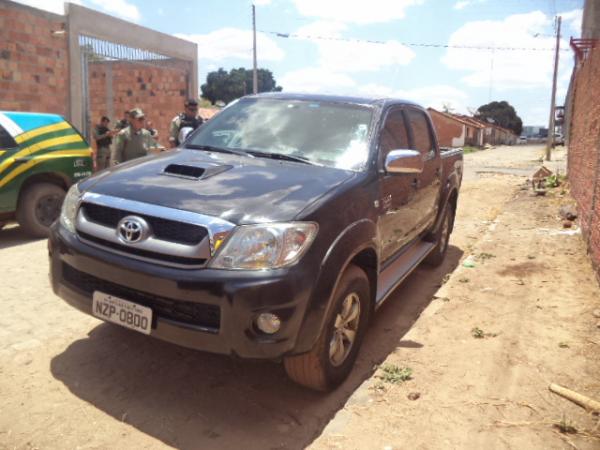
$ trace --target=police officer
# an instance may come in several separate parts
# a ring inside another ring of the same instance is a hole
[[[112,143],[112,138],[116,133],[115,131],[111,131],[108,127],[110,120],[107,116],[102,116],[100,123],[96,125],[93,134],[96,141],[96,152],[95,156],[96,160],[96,170],[102,170],[108,167],[110,159],[111,153],[110,147]]]
[[[111,165],[122,163],[139,157],[146,156],[151,151],[160,148],[147,129],[145,129],[145,116],[143,112],[140,108],[135,108],[130,111],[129,118],[130,125],[119,132],[116,137],[115,144],[111,157]]]
[[[179,141],[179,133],[182,128],[190,127],[193,131],[203,123],[203,119],[197,115],[198,113],[198,102],[194,99],[188,99],[185,103],[185,112],[179,114],[171,121],[169,137],[169,142],[172,147],[175,147],[181,144]]]
[[[129,119],[130,111],[125,109],[123,118],[116,123],[115,128],[117,130],[121,130],[127,128],[129,125]]]

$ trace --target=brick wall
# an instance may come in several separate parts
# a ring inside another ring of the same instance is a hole
[[[123,111],[131,108],[138,107],[144,111],[148,120],[153,121],[153,127],[159,131],[159,142],[168,148],[168,134],[170,121],[178,113],[183,111],[183,104],[187,95],[188,80],[185,72],[190,69],[189,63],[178,61],[162,61],[159,66],[152,64],[129,62],[109,62],[99,61],[89,63],[90,117],[93,126],[99,122],[100,116],[109,115],[110,108],[107,102],[111,99],[107,90],[112,84],[112,109],[115,117],[111,117],[111,128],[123,115]]]
[[[68,54],[66,33],[53,34],[52,32],[64,30],[64,17],[44,12],[32,8],[0,1],[0,110],[11,110],[56,113],[66,116],[68,111]]]
[[[571,117],[568,162],[568,173],[572,194],[577,202],[579,213],[580,221],[584,237],[589,246],[589,251],[595,268],[600,279],[600,48],[596,48],[576,71],[574,79],[573,102],[571,106]]]
[[[428,109],[438,136],[439,145],[443,147],[453,147],[456,142],[463,134],[464,125],[434,110]],[[462,142],[458,146],[465,145]],[[464,136],[462,141],[464,142]]]

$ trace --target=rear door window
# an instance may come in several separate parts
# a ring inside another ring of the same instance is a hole
[[[5,128],[0,125],[0,149],[4,150],[13,148],[17,147],[17,145],[12,136],[7,132]]]

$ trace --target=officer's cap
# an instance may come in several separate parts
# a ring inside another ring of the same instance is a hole
[[[132,119],[136,119],[145,117],[145,115],[141,109],[142,108],[135,108],[131,110],[130,111],[130,116]]]

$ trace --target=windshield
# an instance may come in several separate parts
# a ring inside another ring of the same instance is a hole
[[[259,157],[261,153],[268,155],[284,155],[313,163],[335,168],[359,171],[364,169],[368,158],[368,138],[372,115],[372,107],[328,102],[257,98],[241,100],[225,109],[199,129],[186,143],[186,147],[197,148],[201,146],[237,149],[251,152]]]

